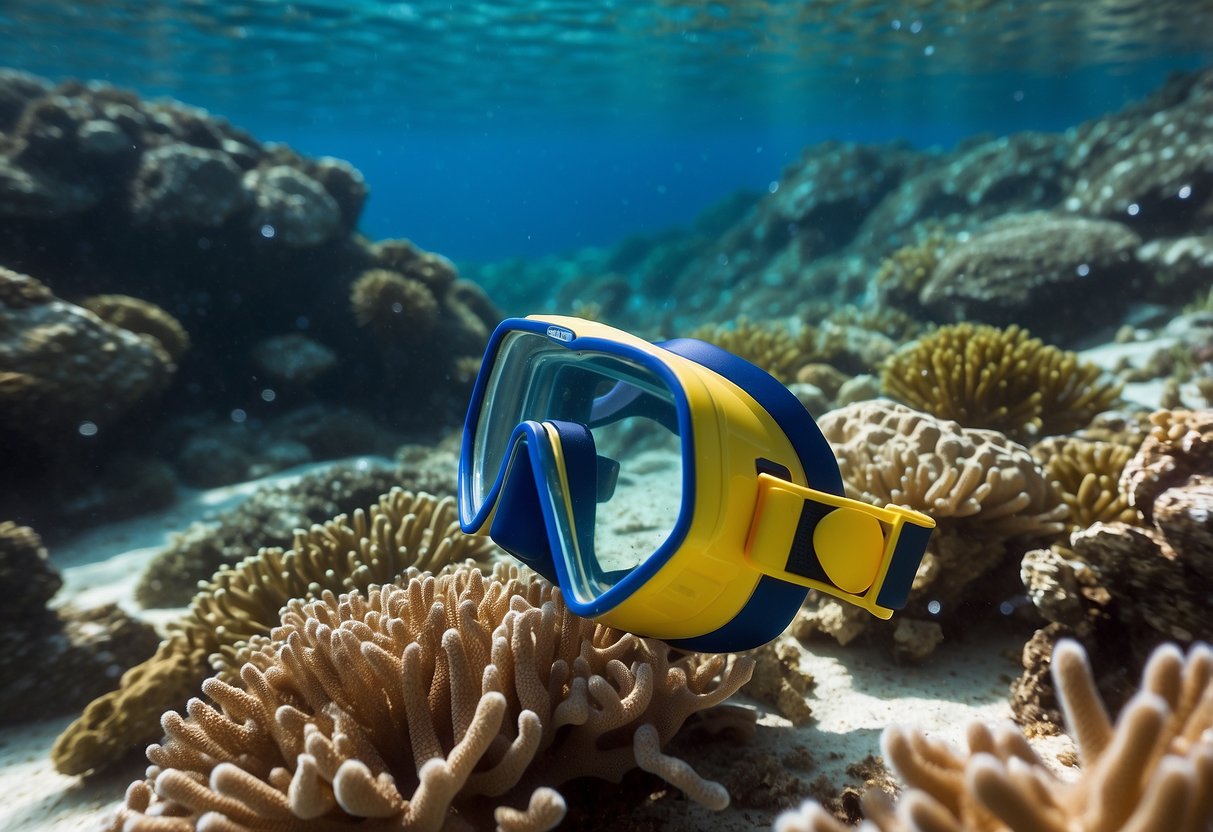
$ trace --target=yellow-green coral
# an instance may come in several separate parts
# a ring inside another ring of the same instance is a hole
[[[945,253],[954,245],[954,241],[940,230],[934,229],[918,242],[904,246],[892,252],[882,261],[875,276],[875,286],[881,298],[889,305],[907,302],[916,302],[919,292],[933,273]]]
[[[230,676],[232,658],[242,643],[254,635],[267,634],[279,622],[279,610],[289,599],[314,597],[324,590],[342,592],[387,582],[411,567],[434,569],[469,557],[484,562],[493,547],[487,539],[464,536],[459,530],[453,500],[395,489],[370,507],[297,533],[291,550],[264,549],[235,566],[222,568],[194,599],[186,616],[174,625],[154,657],[124,673],[119,688],[93,701],[56,741],[51,757],[57,769],[70,775],[104,767],[131,749],[160,736],[159,717],[165,711],[182,705],[208,674],[208,656],[216,669]]]
[[[358,325],[369,329],[379,338],[389,340],[409,340],[428,333],[438,321],[439,305],[432,289],[420,281],[386,269],[373,269],[363,273],[351,286],[351,307]]]
[[[78,304],[108,323],[134,333],[151,337],[162,346],[175,363],[189,347],[189,336],[179,321],[161,307],[147,301],[121,294],[92,295]]]
[[[1125,466],[1135,453],[1135,448],[1129,445],[1071,437],[1049,437],[1031,448],[1032,454],[1041,465],[1069,508],[1069,522],[1072,528],[1086,528],[1097,522],[1116,522],[1134,523],[1140,521],[1140,514],[1130,506],[1118,483]]]
[[[786,326],[773,323],[757,323],[743,317],[738,319],[734,325],[704,325],[690,332],[689,337],[709,342],[729,351],[758,366],[782,382],[792,379],[800,368],[812,359],[808,346],[807,330],[798,337]]]
[[[969,427],[994,429],[1016,439],[1069,432],[1087,425],[1095,415],[1109,407],[1119,395],[1121,385],[1103,380],[1098,366],[1081,362],[1076,354],[1045,345],[1015,324],[1005,329],[964,323],[942,327],[894,354],[882,367],[882,382],[887,394],[916,408]]]

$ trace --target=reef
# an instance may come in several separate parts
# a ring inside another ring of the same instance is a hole
[[[1073,531],[1067,540],[1025,553],[1020,572],[1031,602],[1050,625],[1038,637],[1044,644],[1070,633],[1088,646],[1107,696],[1117,702],[1118,678],[1141,667],[1152,647],[1166,640],[1184,645],[1213,638],[1207,607],[1213,588],[1213,568],[1209,567],[1213,541],[1209,518],[1213,516],[1213,490],[1210,486],[1209,438],[1213,423],[1213,412],[1158,411],[1151,418],[1153,429],[1119,475],[1119,499],[1134,514],[1128,520],[1110,520]],[[1050,713],[1053,692],[1038,689],[1037,682],[1044,679],[1038,664],[1042,653],[1039,648],[1026,655],[1025,674],[1015,685],[1013,701],[1025,722]]]
[[[51,562],[40,537],[33,529],[5,521],[0,522],[0,594],[5,599],[0,608],[0,624],[5,636],[0,642],[0,726],[71,713],[111,686],[126,669],[141,662],[154,652],[158,639],[153,629],[110,604],[86,610],[70,607],[48,608],[63,581]]]
[[[368,188],[360,173],[343,160],[302,156],[284,145],[263,142],[211,113],[169,100],[148,101],[106,84],[67,82],[56,85],[21,72],[3,71],[0,82],[0,329],[0,444],[21,449],[0,477],[0,502],[14,519],[64,530],[62,505],[102,485],[116,458],[167,459],[179,477],[202,487],[232,482],[307,461],[331,458],[314,447],[279,442],[262,454],[243,441],[241,429],[322,408],[377,414],[340,454],[375,453],[378,434],[446,430],[461,419],[474,365],[499,314],[482,290],[460,277],[450,262],[402,240],[371,242],[356,232]],[[351,309],[350,296],[361,275],[379,271],[417,290],[402,296],[372,292]],[[402,321],[395,341],[364,325],[371,319]],[[441,329],[442,349],[429,349],[416,335]],[[74,523],[96,522],[86,513],[67,518]]]
[[[938,525],[915,578],[905,611],[889,624],[878,623],[864,611],[828,597],[813,594],[793,624],[793,634],[804,640],[821,631],[844,644],[876,626],[888,633],[894,653],[907,660],[920,661],[940,642],[945,624],[963,621],[970,625],[977,610],[997,609],[997,599],[974,589],[996,592],[1003,586],[993,576],[1016,563],[1032,541],[1057,537],[1064,529],[1068,508],[1029,450],[994,431],[973,429],[883,399],[853,404],[825,414],[818,423],[837,458],[848,496],[875,505],[897,504],[923,511],[936,519]]]
[[[884,363],[880,374],[885,391],[894,398],[945,419],[953,419],[967,427],[992,429],[1019,440],[1069,432],[1086,426],[1097,414],[1109,408],[1118,398],[1121,386],[1104,377],[1100,367],[1081,361],[1075,353],[1047,346],[1014,323],[1005,329],[985,325],[955,324],[939,328],[904,347]]]
[[[513,312],[540,306],[564,309],[574,297],[586,301],[585,277],[627,273],[633,289],[621,300],[611,294],[606,320],[625,320],[634,328],[682,335],[709,321],[812,316],[816,304],[898,307],[934,323],[954,323],[957,315],[993,325],[1028,322],[1036,334],[1062,347],[1074,347],[1101,325],[1113,328],[1145,303],[1174,307],[1177,299],[1206,286],[1213,212],[1205,147],[1213,140],[1213,69],[1176,76],[1147,98],[1061,133],[1024,132],[1002,137],[976,137],[946,151],[920,151],[901,144],[873,145],[829,141],[806,148],[763,196],[732,196],[682,232],[632,239],[621,245],[525,263],[516,261],[468,267],[467,272]],[[1066,313],[1078,303],[1090,325],[1075,328]]]
[[[1073,829],[1126,830],[1174,830],[1201,832],[1213,822],[1213,651],[1205,644],[1194,646],[1186,655],[1171,644],[1154,650],[1142,674],[1141,688],[1113,723],[1099,695],[1084,651],[1073,641],[1062,641],[1053,652],[1053,676],[1067,724],[1078,748],[1079,777],[1074,781],[1055,775],[1015,728],[974,723],[968,727],[967,750],[949,747],[908,726],[890,726],[881,737],[884,756],[906,787],[895,806],[883,791],[868,790],[862,802],[865,832],[925,832],[929,830],[1012,832]],[[778,818],[775,832],[842,832],[847,828],[813,802]]]
[[[166,739],[148,748],[148,780],[133,783],[110,829],[189,830],[220,822],[229,829],[318,828],[359,821],[377,828],[438,830],[452,809],[466,820],[492,817],[500,829],[551,830],[565,817],[565,801],[553,787],[583,776],[616,781],[636,766],[657,774],[701,803],[722,810],[730,798],[722,786],[700,778],[689,764],[661,752],[689,715],[717,704],[741,687],[753,668],[749,659],[672,657],[669,646],[577,618],[564,607],[558,589],[501,567],[490,577],[466,568],[433,576],[410,570],[399,583],[336,596],[328,591],[312,602],[290,601],[272,634],[249,642],[237,685],[209,679],[202,689],[217,707],[194,698],[183,716],[171,711],[162,719]]]
[[[55,766],[64,773],[79,774],[111,765],[125,753],[157,738],[160,713],[181,706],[213,668],[234,674],[233,656],[244,642],[275,627],[280,609],[288,600],[318,597],[323,591],[340,592],[388,583],[411,567],[434,569],[467,559],[485,562],[493,547],[488,539],[465,537],[459,530],[452,499],[394,489],[369,507],[296,532],[291,549],[264,548],[236,565],[220,569],[195,595],[185,616],[173,624],[153,657],[123,674],[118,688],[91,701],[80,717],[59,736],[51,753]]]

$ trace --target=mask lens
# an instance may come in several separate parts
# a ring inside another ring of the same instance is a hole
[[[566,489],[555,453],[544,453],[546,492],[558,521],[560,552],[573,585],[569,587],[583,603],[596,599],[654,553],[670,537],[682,509],[683,462],[675,395],[663,377],[638,362],[601,352],[572,350],[535,333],[513,332],[504,339],[488,383],[475,438],[471,486],[475,504],[479,509],[505,460],[512,431],[521,421],[562,421],[584,426],[592,436],[594,460],[562,466],[567,476],[580,478]]]

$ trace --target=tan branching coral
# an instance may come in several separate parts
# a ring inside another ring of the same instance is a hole
[[[246,640],[269,631],[278,623],[280,608],[289,600],[317,596],[324,590],[341,592],[389,582],[412,566],[430,570],[469,558],[485,564],[494,548],[486,538],[463,536],[459,528],[453,499],[394,489],[369,508],[296,533],[292,549],[268,548],[232,567],[223,567],[195,596],[185,617],[170,627],[170,634],[153,657],[124,674],[119,688],[93,701],[56,742],[52,751],[53,764],[63,773],[76,774],[106,766],[127,751],[157,737],[160,713],[182,705],[208,673],[208,659],[223,678],[234,678],[238,666],[233,664],[235,653]]]
[[[966,427],[996,429],[1015,439],[1064,433],[1086,426],[1096,414],[1108,408],[1119,395],[1120,385],[1101,379],[1101,371],[1096,365],[1080,362],[1076,354],[1046,345],[1015,324],[1005,329],[965,323],[942,327],[894,354],[882,367],[882,382],[887,393],[898,400],[945,419],[953,419]]]
[[[1097,522],[1118,522],[1133,523],[1140,520],[1140,513],[1129,505],[1118,484],[1123,471],[1136,449],[1129,445],[1070,437],[1048,437],[1033,446],[1031,451],[1069,508],[1069,521],[1072,528],[1086,528]]]
[[[559,592],[540,579],[524,580],[516,569],[499,566],[491,578],[467,566],[435,577],[410,569],[404,582],[338,596],[326,591],[316,601],[290,601],[272,635],[251,640],[237,686],[212,678],[202,688],[218,707],[191,699],[186,716],[164,715],[165,741],[148,749],[149,781],[133,785],[111,828],[132,832],[182,830],[207,829],[327,829],[361,820],[360,828],[438,830],[453,808],[469,822],[495,804],[520,799],[528,804],[524,812],[497,806],[498,829],[550,829],[563,817],[563,801],[551,787],[584,775],[616,781],[637,766],[657,774],[711,808],[725,808],[729,794],[661,750],[690,714],[719,704],[750,678],[752,660],[691,656],[672,660],[669,646],[580,619],[565,608]]]
[[[161,307],[147,301],[121,294],[92,295],[78,304],[93,313],[107,323],[137,334],[147,336],[155,340],[176,363],[189,347],[189,336],[178,320]]]
[[[889,727],[882,737],[884,757],[908,787],[895,807],[882,792],[870,792],[863,798],[864,832],[1132,832],[1205,832],[1213,822],[1213,649],[1197,644],[1185,655],[1169,644],[1154,651],[1144,671],[1141,691],[1131,699],[1113,725],[1098,694],[1085,653],[1074,641],[1061,641],[1053,653],[1052,672],[1069,729],[1078,747],[1082,770],[1079,779],[1069,783],[1053,774],[1016,729],[975,723],[969,727],[966,751],[949,747],[911,728]],[[776,820],[775,832],[844,832],[845,828],[816,804],[808,803]]]
[[[351,307],[358,325],[371,330],[378,338],[390,340],[413,340],[429,333],[438,321],[439,304],[432,289],[420,281],[386,269],[372,269],[363,273],[351,286]]]

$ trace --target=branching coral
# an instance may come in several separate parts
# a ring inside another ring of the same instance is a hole
[[[1077,354],[1046,345],[1014,324],[1006,329],[965,323],[943,327],[894,354],[882,367],[882,382],[888,394],[912,406],[969,427],[996,429],[1015,439],[1063,433],[1085,426],[1096,414],[1108,408],[1118,398],[1120,386],[1102,379],[1099,367],[1079,361]]]
[[[976,723],[968,728],[968,752],[950,748],[910,728],[889,727],[881,738],[885,758],[908,787],[895,808],[883,793],[870,792],[862,802],[867,821],[859,828],[868,832],[1062,832],[1077,830],[1088,832],[1205,832],[1213,822],[1213,652],[1206,644],[1193,647],[1186,656],[1172,645],[1156,649],[1143,673],[1142,690],[1129,702],[1113,725],[1097,692],[1085,652],[1074,642],[1062,641],[1053,653],[1053,674],[1067,723],[1078,747],[1083,772],[1076,782],[1065,782],[1051,772],[1018,731]],[[842,832],[846,829],[816,804],[808,803],[776,820],[775,832]]]
[[[1136,450],[1129,445],[1083,439],[1076,437],[1049,437],[1033,446],[1032,455],[1039,462],[1069,508],[1069,520],[1072,527],[1085,528],[1097,522],[1138,522],[1140,513],[1130,506],[1117,485],[1121,474]]]
[[[729,794],[660,750],[690,714],[718,704],[745,683],[753,669],[750,659],[688,656],[673,661],[665,643],[623,633],[572,615],[546,582],[521,580],[516,569],[499,568],[491,579],[468,567],[434,577],[410,570],[404,583],[310,601],[291,601],[270,637],[257,637],[246,648],[240,688],[212,678],[203,689],[219,708],[191,699],[187,718],[170,712],[163,719],[166,740],[149,748],[149,781],[133,785],[111,828],[129,830],[328,828],[361,820],[360,828],[439,830],[452,809],[470,820],[489,805],[531,793],[526,814],[500,806],[495,814],[500,829],[550,829],[563,817],[563,800],[550,788],[577,777],[593,776],[615,781],[637,766],[658,774],[707,806],[725,808]]]
[[[875,275],[874,284],[883,306],[888,307],[910,304],[917,305],[919,292],[932,275],[944,254],[955,244],[955,240],[939,228],[931,228],[918,242],[896,249],[882,261]]]
[[[268,633],[279,621],[279,610],[288,600],[316,596],[324,590],[341,592],[387,582],[412,567],[432,569],[469,558],[485,561],[493,547],[487,539],[468,537],[459,532],[453,500],[395,490],[381,498],[378,504],[297,533],[292,549],[266,548],[234,567],[224,567],[196,595],[185,618],[175,624],[154,657],[124,674],[119,688],[93,701],[57,740],[51,754],[54,764],[62,773],[77,774],[108,765],[125,752],[156,737],[161,712],[181,705],[208,673],[208,658],[228,677],[235,675],[232,658],[241,643],[255,635]]]

